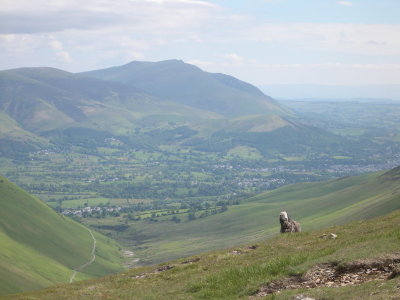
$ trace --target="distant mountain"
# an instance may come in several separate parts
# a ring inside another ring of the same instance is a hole
[[[66,72],[61,70],[50,68],[23,68],[21,69],[9,70],[0,72],[0,109],[18,122],[22,127],[34,132],[41,132],[57,128],[86,125],[87,126],[95,126],[97,122],[106,123],[112,119],[112,123],[125,123],[121,119],[131,123],[138,119],[133,113],[160,113],[178,115],[184,110],[183,114],[199,113],[193,109],[189,112],[180,106],[177,110],[176,105],[162,101],[137,88],[127,85],[114,82],[96,79]],[[108,123],[104,128],[110,129]],[[104,119],[105,113],[109,117]],[[101,128],[101,123],[96,125]],[[127,114],[127,110],[132,112]]]
[[[24,68],[0,71],[0,155],[15,157],[53,144],[64,148],[72,145],[93,149],[105,145],[105,139],[113,137],[118,138],[124,147],[157,149],[160,145],[183,145],[201,151],[227,152],[239,146],[247,146],[256,149],[263,154],[290,153],[312,146],[332,148],[332,145],[347,144],[342,139],[329,133],[288,120],[294,113],[283,107],[252,85],[227,75],[207,73],[192,65],[176,60],[158,62],[133,62],[123,66],[76,74],[52,68]]]
[[[205,72],[193,65],[185,63],[179,60],[168,60],[159,62],[141,62],[135,61],[122,66],[81,73],[87,76],[124,83],[140,88],[158,97],[198,108],[215,112],[228,117],[234,117],[255,114],[275,114],[284,115],[289,113],[275,101],[261,92],[258,88],[248,83],[239,80],[231,76],[217,73],[216,74]]]
[[[55,212],[43,202],[37,198],[32,196],[0,175],[0,295],[32,290],[58,283],[68,283],[73,273],[73,269],[90,260],[93,247],[93,240],[87,228],[80,224]],[[92,265],[76,275],[77,279],[83,279],[107,274],[122,270],[122,257],[117,243],[99,234],[94,232],[94,236],[96,240],[96,258]]]
[[[12,153],[21,149],[32,150],[38,146],[48,143],[49,132],[62,131],[71,128],[90,128],[95,130],[106,131],[112,134],[125,135],[129,134],[139,127],[157,126],[171,122],[194,122],[205,119],[211,120],[222,117],[214,113],[172,102],[162,100],[138,88],[125,84],[97,79],[75,74],[52,68],[23,68],[0,71],[0,143],[4,145],[0,150],[2,154]]]
[[[130,97],[139,96],[136,90],[126,88],[116,83],[111,83],[84,77],[53,68],[23,68],[0,72],[0,108],[24,128],[32,132],[40,132],[57,128],[71,126],[75,124],[84,122],[92,111],[100,110],[106,106],[107,102],[114,100],[118,100],[123,101]]]

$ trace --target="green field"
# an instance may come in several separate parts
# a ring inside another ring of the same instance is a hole
[[[105,223],[121,230],[121,225],[126,226],[120,231],[114,230],[110,227],[101,230],[127,247],[131,247],[140,260],[139,264],[146,264],[157,263],[214,249],[218,249],[235,245],[259,241],[275,235],[279,232],[278,216],[280,211],[285,210],[295,219],[301,222],[303,229],[308,230],[324,226],[347,223],[354,220],[361,220],[385,214],[400,208],[400,188],[399,181],[400,167],[386,173],[380,172],[360,176],[348,177],[320,183],[304,183],[292,185],[258,195],[242,202],[238,205],[229,206],[226,212],[194,220],[188,221],[187,213],[181,212],[177,215],[183,222],[177,223],[172,221],[171,216],[155,217],[150,220],[129,221],[122,215],[117,218],[107,218],[103,219],[93,218],[81,219],[85,224],[99,228]],[[197,217],[203,212],[195,212]]]
[[[72,200],[67,200],[62,202],[62,207],[65,208],[73,208],[82,207],[86,204],[90,206],[104,205],[110,202],[110,199],[104,198],[84,198],[80,199]],[[47,202],[50,206],[55,207],[59,204],[56,202]]]
[[[189,259],[185,258],[163,264],[163,268],[155,266],[134,269],[127,272],[72,284],[55,286],[37,292],[6,297],[4,299],[142,299],[150,300],[191,299],[217,299],[221,300],[244,299],[250,299],[288,300],[300,294],[317,299],[359,299],[378,300],[397,299],[400,277],[396,271],[390,271],[388,266],[391,262],[394,267],[399,264],[400,238],[400,210],[383,217],[366,221],[357,221],[344,226],[338,226],[295,234],[281,235],[272,239],[260,241],[252,247],[243,245],[228,249],[205,253]],[[326,284],[314,284],[314,288],[278,286],[282,291],[269,295],[259,294],[263,287],[274,282],[301,281],[300,276],[306,278],[308,271],[329,266],[333,272],[341,272],[351,275],[356,274],[356,265],[363,265],[357,276],[365,276],[363,280],[355,284],[338,284],[334,287],[330,287]],[[386,279],[376,280],[368,275],[374,266],[380,269],[388,268]],[[320,238],[325,233],[336,233],[337,239]],[[394,278],[388,280],[389,275]],[[381,263],[381,268],[376,264]]]
[[[91,257],[91,251],[94,244],[88,229],[76,222],[55,212],[44,203],[26,192],[4,178],[0,177],[0,285],[0,294],[6,294],[36,289],[58,283],[65,283],[69,281],[74,269],[88,261]],[[116,272],[122,270],[123,258],[118,243],[94,231],[94,236],[97,242],[95,253],[96,257],[95,262],[77,274],[76,280],[84,279]]]

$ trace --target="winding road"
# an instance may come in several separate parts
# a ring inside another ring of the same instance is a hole
[[[81,271],[88,266],[94,262],[96,258],[95,254],[96,246],[96,240],[91,230],[87,228],[93,240],[93,247],[91,253],[92,256],[90,260],[89,261],[74,269],[74,271],[71,277],[69,282],[72,283],[78,271]]]

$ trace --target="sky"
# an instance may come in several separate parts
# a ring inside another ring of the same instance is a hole
[[[125,64],[133,60],[148,61],[159,61],[169,59],[179,59],[198,66],[206,71],[225,73],[259,86],[291,84],[326,85],[400,85],[400,0],[208,0],[6,0],[0,0],[0,70],[22,67],[32,67],[43,66],[59,68],[71,72],[87,71]]]

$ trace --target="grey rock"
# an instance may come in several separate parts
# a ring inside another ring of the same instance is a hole
[[[316,300],[316,299],[308,297],[308,296],[300,294],[300,295],[295,296],[293,299],[294,300]]]

